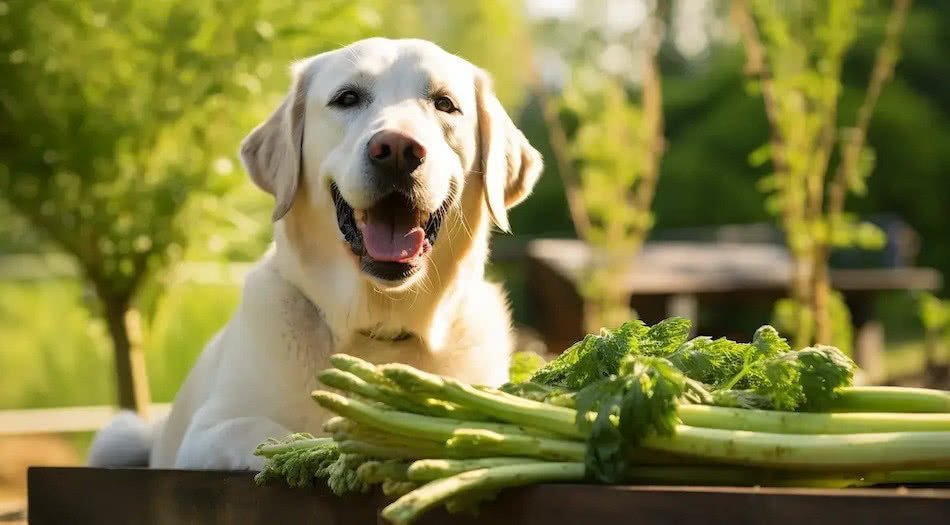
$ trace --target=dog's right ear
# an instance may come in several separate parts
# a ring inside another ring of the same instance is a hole
[[[293,64],[292,69],[292,84],[288,94],[276,110],[262,123],[255,128],[242,142],[240,148],[241,161],[253,182],[262,189],[275,197],[275,207],[272,218],[275,222],[280,219],[290,210],[298,185],[301,174],[301,159],[307,91],[316,57]]]

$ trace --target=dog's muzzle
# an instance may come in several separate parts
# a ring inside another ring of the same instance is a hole
[[[346,202],[335,184],[331,183],[331,191],[335,206],[338,226],[351,251],[360,258],[362,271],[385,281],[399,281],[407,278],[420,269],[425,256],[429,253],[435,244],[442,225],[455,195],[454,185],[448,196],[436,211],[428,212],[416,205],[412,197],[400,191],[392,190],[367,209],[355,210]]]

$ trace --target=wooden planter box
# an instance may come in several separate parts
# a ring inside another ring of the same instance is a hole
[[[676,523],[802,525],[946,523],[950,515],[950,488],[896,488],[829,490],[687,487],[610,487],[587,485],[544,485],[504,491],[495,502],[483,506],[477,518],[450,515],[440,510],[428,513],[419,523],[424,525],[489,523],[495,525],[609,524],[664,525]],[[34,525],[135,525],[196,524],[271,525],[317,523],[321,525],[382,524],[377,512],[386,504],[379,494],[338,498],[325,489],[292,489],[284,487],[256,487],[250,473],[235,472],[123,469],[59,468],[44,467],[29,469],[29,522]]]

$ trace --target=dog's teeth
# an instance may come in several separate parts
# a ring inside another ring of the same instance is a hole
[[[358,226],[364,225],[366,221],[367,212],[364,210],[354,210],[354,218]]]

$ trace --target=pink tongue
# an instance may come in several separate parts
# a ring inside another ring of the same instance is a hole
[[[417,225],[411,228],[399,225],[387,224],[388,221],[373,221],[365,223],[362,227],[363,240],[368,255],[376,261],[405,263],[410,261],[423,252],[425,243],[425,231]]]

